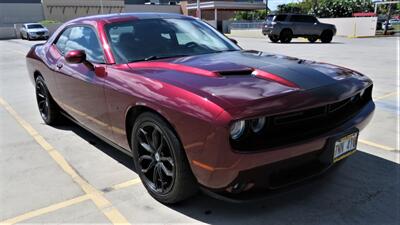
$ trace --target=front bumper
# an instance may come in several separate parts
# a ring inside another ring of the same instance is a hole
[[[325,154],[330,154],[329,142],[332,138],[350,131],[357,130],[362,130],[369,122],[372,117],[375,106],[372,99],[356,114],[352,118],[336,128],[315,138],[291,145],[269,149],[255,153],[239,153],[228,147],[218,138],[214,138],[213,141],[209,141],[209,145],[217,146],[221,146],[220,151],[216,152],[211,152],[208,154],[216,154],[212,158],[216,160],[212,165],[206,168],[197,163],[192,166],[193,171],[201,185],[206,188],[216,192],[226,191],[235,192],[235,186],[239,186],[243,189],[248,189],[263,188],[274,189],[282,187],[307,177],[313,176],[323,171],[331,165],[333,161],[323,160]],[[296,166],[306,167],[311,166],[307,173],[303,174],[299,173],[299,177],[291,177],[283,174],[277,175],[276,171],[280,170],[282,164],[289,170],[299,171]],[[252,187],[241,187],[250,183]],[[289,180],[278,180],[284,178]]]
[[[41,34],[41,35],[34,33],[29,33],[29,37],[32,39],[48,39],[49,37],[49,35],[47,34]]]

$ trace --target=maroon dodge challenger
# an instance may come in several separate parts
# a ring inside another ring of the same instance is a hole
[[[46,124],[53,125],[67,117],[118,149],[132,156],[136,170],[148,192],[162,203],[173,203],[186,199],[194,194],[200,188],[216,195],[232,199],[249,196],[253,193],[270,193],[319,174],[356,151],[358,134],[371,119],[375,106],[372,100],[372,81],[356,71],[333,65],[251,50],[245,50],[207,24],[195,18],[175,14],[137,13],[93,16],[72,20],[61,26],[46,43],[35,45],[26,56],[29,75],[36,88],[36,97],[40,114]]]

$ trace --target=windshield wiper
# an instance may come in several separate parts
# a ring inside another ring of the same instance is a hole
[[[165,56],[159,56],[153,55],[145,58],[142,60],[147,61],[159,59],[171,58],[180,57],[191,56],[186,54],[181,54],[181,55]]]

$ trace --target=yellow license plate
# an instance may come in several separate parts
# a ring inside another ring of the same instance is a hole
[[[357,145],[358,133],[356,132],[357,133],[352,133],[341,138],[335,142],[334,149],[334,162],[336,162],[348,156],[354,152],[355,152]]]

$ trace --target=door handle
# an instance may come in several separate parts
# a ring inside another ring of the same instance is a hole
[[[60,69],[64,66],[63,65],[62,63],[57,63],[57,65],[56,65],[58,69]]]

